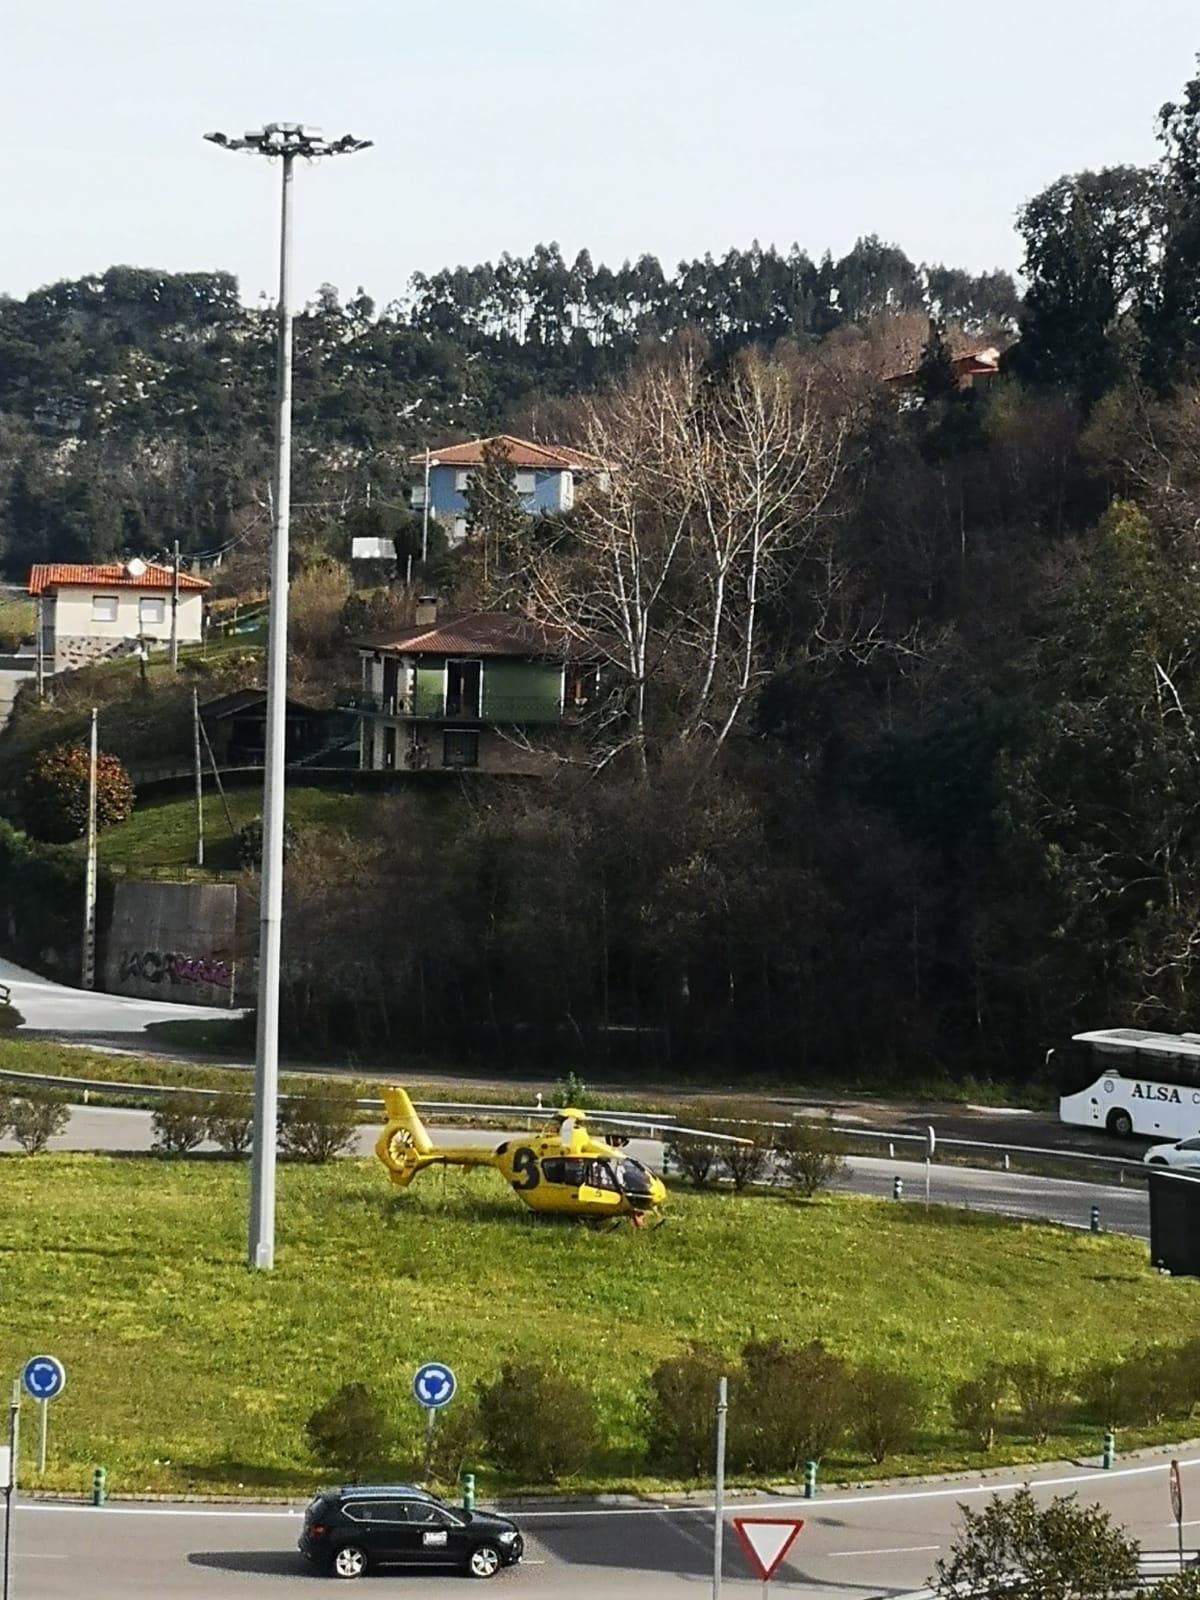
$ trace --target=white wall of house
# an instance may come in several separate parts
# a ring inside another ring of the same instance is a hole
[[[139,590],[127,585],[90,587],[76,586],[57,588],[52,598],[53,627],[56,639],[83,638],[116,642],[141,638],[167,642],[171,636],[171,595],[169,589],[158,588]],[[184,644],[201,642],[203,615],[203,594],[197,591],[182,591],[178,598],[178,640]],[[52,607],[48,596],[47,609]]]

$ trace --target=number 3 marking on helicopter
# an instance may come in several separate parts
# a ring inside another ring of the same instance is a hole
[[[514,1152],[512,1162],[514,1173],[522,1175],[524,1181],[516,1186],[527,1191],[536,1188],[541,1180],[535,1153],[531,1148],[523,1147]]]

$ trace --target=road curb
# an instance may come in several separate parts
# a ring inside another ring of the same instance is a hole
[[[1094,1469],[1100,1477],[1104,1472],[1100,1455],[1038,1462],[1000,1464],[986,1468],[878,1479],[825,1479],[814,1503],[833,1494],[851,1492],[895,1492],[926,1485],[975,1485],[1001,1479],[1012,1480],[1026,1470],[1030,1483],[1038,1474]],[[495,1503],[510,1511],[663,1509],[712,1509],[712,1490],[699,1489],[692,1491],[668,1491],[661,1494],[618,1493],[589,1495],[497,1496]],[[267,1506],[302,1511],[315,1489],[307,1494],[287,1496],[239,1492],[225,1495],[156,1492],[107,1494],[108,1503],[149,1504]],[[800,1499],[805,1494],[801,1483],[725,1489],[726,1504],[751,1499]],[[1133,1463],[1165,1455],[1169,1451],[1184,1453],[1200,1450],[1200,1437],[1126,1450],[1117,1457],[1119,1463]],[[22,1490],[22,1498],[28,1501],[89,1504],[90,1495],[62,1490]]]

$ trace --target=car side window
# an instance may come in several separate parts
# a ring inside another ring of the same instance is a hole
[[[438,1527],[456,1526],[457,1522],[444,1508],[429,1502],[411,1501],[406,1503],[407,1521],[425,1526]]]
[[[343,1507],[344,1514],[353,1521],[363,1523],[373,1523],[384,1520],[380,1515],[383,1508],[380,1503],[351,1501]]]

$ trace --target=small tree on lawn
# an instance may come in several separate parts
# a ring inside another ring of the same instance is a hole
[[[90,757],[82,745],[68,743],[34,753],[25,781],[24,811],[30,833],[44,841],[64,843],[83,836],[87,829]],[[121,760],[103,752],[97,757],[97,827],[105,828],[126,820],[134,808],[135,792]]]
[[[555,1368],[538,1364],[505,1362],[494,1382],[479,1384],[479,1420],[488,1456],[496,1466],[533,1485],[555,1481],[579,1471],[589,1460],[596,1441],[597,1427],[595,1404],[590,1387]]]
[[[951,1412],[955,1425],[968,1434],[975,1448],[981,1451],[988,1451],[992,1448],[998,1416],[1009,1387],[1009,1381],[1005,1369],[997,1364],[989,1364],[976,1377],[958,1385],[951,1397]]]
[[[1026,1429],[1038,1443],[1043,1443],[1064,1415],[1072,1388],[1072,1380],[1067,1374],[1053,1367],[1043,1354],[1031,1360],[1010,1365],[1009,1378],[1016,1395],[1021,1417]]]
[[[907,1450],[923,1417],[924,1403],[920,1386],[912,1377],[867,1363],[856,1371],[853,1378],[851,1408],[856,1439],[874,1464],[882,1463],[888,1456]]]
[[[48,1090],[31,1090],[28,1095],[11,1100],[8,1116],[13,1136],[28,1154],[37,1154],[44,1150],[50,1138],[62,1133],[68,1124],[70,1114],[68,1104],[62,1096]]]
[[[253,1131],[252,1123],[253,1103],[250,1096],[233,1092],[222,1092],[209,1102],[206,1118],[206,1130],[208,1138],[227,1154],[240,1156],[248,1150],[252,1141]]]
[[[166,1102],[155,1110],[152,1117],[153,1148],[165,1154],[184,1155],[197,1147],[206,1136],[208,1106],[204,1098],[186,1093],[172,1096]]]
[[[758,1107],[751,1106],[735,1109],[727,1114],[729,1125],[728,1132],[747,1142],[738,1144],[722,1142],[722,1163],[732,1182],[735,1191],[740,1192],[765,1178],[771,1170],[773,1158],[774,1131],[768,1124],[767,1115]]]
[[[969,1594],[977,1600],[1040,1600],[1053,1596],[1086,1596],[1088,1600],[1113,1600],[1130,1592],[1136,1579],[1138,1549],[1098,1506],[1080,1507],[1074,1497],[1056,1498],[1048,1506],[1040,1507],[1027,1487],[1008,1497],[996,1497],[980,1512],[961,1506],[963,1525],[947,1559],[939,1561],[931,1585],[937,1595],[949,1598]]]
[[[830,1187],[847,1169],[841,1154],[841,1141],[835,1132],[810,1124],[794,1123],[778,1131],[775,1143],[776,1155],[780,1166],[792,1185],[806,1198],[812,1198],[818,1191]]]
[[[381,1464],[387,1452],[391,1435],[380,1403],[366,1385],[356,1382],[344,1385],[308,1418],[304,1426],[308,1445],[314,1457],[320,1464],[346,1472],[356,1481],[368,1470]]]
[[[357,1106],[353,1083],[333,1080],[294,1098],[285,1104],[279,1125],[279,1146],[287,1156],[315,1163],[326,1162],[350,1149],[357,1133]]]

